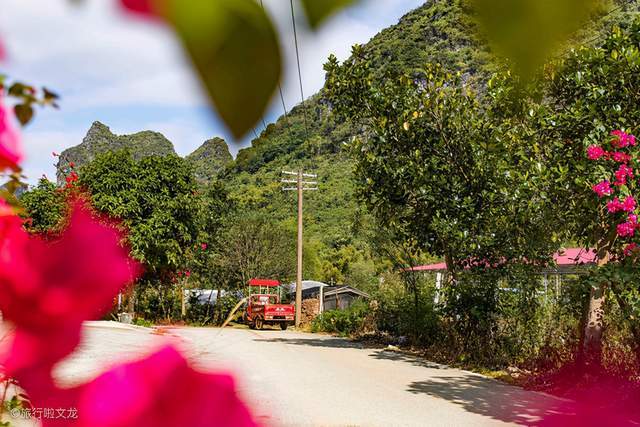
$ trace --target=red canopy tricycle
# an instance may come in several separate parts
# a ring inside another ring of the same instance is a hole
[[[274,325],[278,324],[282,330],[286,330],[289,325],[293,324],[295,313],[295,306],[292,304],[281,304],[281,300],[278,291],[280,284],[279,280],[259,279],[251,279],[248,284],[249,286],[249,293],[246,308],[243,314],[243,320],[252,329],[261,329],[266,325]]]

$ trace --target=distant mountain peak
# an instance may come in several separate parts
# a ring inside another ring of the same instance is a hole
[[[77,169],[92,160],[98,155],[105,152],[126,149],[130,150],[134,157],[138,159],[154,155],[165,155],[176,154],[173,145],[168,139],[158,132],[144,131],[129,135],[115,135],[108,126],[99,121],[94,121],[80,144],[63,151],[60,155],[57,166],[56,178],[59,185],[64,184],[65,177],[69,172],[71,163],[74,163]]]
[[[63,151],[58,160],[56,177],[59,185],[64,185],[65,177],[70,171],[70,164],[74,162],[76,169],[93,160],[96,156],[105,152],[126,149],[130,151],[135,159],[139,159],[150,156],[157,156],[176,155],[173,144],[161,133],[149,130],[140,131],[132,134],[120,135],[114,134],[108,126],[99,121],[94,121],[80,144]],[[185,159],[193,165],[196,178],[201,182],[207,182],[217,175],[233,161],[227,145],[223,139],[216,137],[206,141]]]
[[[217,175],[229,165],[233,162],[228,146],[224,139],[216,137],[206,141],[198,148],[186,157],[186,160],[190,162],[193,166],[196,179],[201,182],[207,182],[213,177]]]

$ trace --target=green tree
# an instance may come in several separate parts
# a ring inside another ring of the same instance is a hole
[[[175,271],[186,267],[189,248],[196,244],[198,236],[198,225],[196,183],[192,171],[186,162],[177,156],[150,156],[136,162],[127,150],[103,153],[80,169],[79,185],[89,193],[94,208],[112,218],[120,220],[122,226],[127,232],[127,243],[131,246],[132,255],[145,265],[145,273],[137,288],[147,316],[154,317],[161,313],[166,319],[172,317],[180,299],[171,280]],[[133,292],[128,303],[132,312],[136,296]]]
[[[597,197],[590,188],[610,172],[600,163],[587,160],[586,148],[591,145],[601,145],[609,140],[611,130],[621,129],[631,133],[637,133],[640,125],[640,111],[637,107],[640,100],[640,52],[638,48],[640,41],[640,20],[636,19],[627,29],[615,28],[602,46],[591,48],[580,48],[558,63],[554,71],[548,74],[544,82],[554,109],[541,133],[550,142],[547,147],[549,160],[554,167],[550,172],[554,183],[558,209],[565,214],[558,218],[558,224],[566,229],[585,246],[596,248],[601,265],[608,262],[614,254],[615,227],[611,227],[611,216],[597,201]],[[623,288],[615,283],[629,283],[629,279],[617,280],[610,267],[603,271],[602,281],[593,280],[585,317],[581,358],[588,363],[600,364],[604,318],[605,296],[611,291],[622,311],[631,313],[620,293]],[[627,320],[633,322],[631,315]]]
[[[236,286],[243,286],[252,278],[260,277],[278,279],[282,281],[291,280],[295,274],[295,234],[287,228],[260,215],[249,213],[235,217],[230,227],[226,230],[221,258],[222,265],[229,271]]]
[[[90,163],[81,168],[79,183],[89,192],[93,205],[97,210],[122,221],[122,225],[128,229],[128,240],[134,256],[146,265],[148,274],[155,274],[184,267],[184,252],[197,241],[197,210],[196,185],[192,172],[183,159],[173,155],[161,157],[153,156],[144,158],[136,162],[127,150],[101,154]]]
[[[66,210],[65,205],[66,197],[64,191],[45,178],[41,178],[36,186],[23,194],[20,198],[27,219],[25,226],[30,232],[41,233],[46,233],[55,232],[62,224]]]
[[[338,113],[364,126],[364,131],[351,146],[356,164],[355,173],[361,196],[383,227],[388,227],[398,239],[417,242],[417,248],[445,259],[452,277],[469,264],[484,266],[519,260],[547,258],[551,254],[547,224],[525,208],[540,200],[545,194],[536,196],[528,184],[514,178],[511,151],[518,152],[520,140],[504,141],[499,123],[503,118],[491,115],[476,93],[457,76],[451,75],[435,65],[411,74],[390,73],[383,79],[374,79],[370,61],[359,47],[355,47],[352,58],[340,66],[332,56],[327,65],[327,99]]]

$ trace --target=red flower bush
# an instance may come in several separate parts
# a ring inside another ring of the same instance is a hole
[[[633,165],[638,166],[638,154],[633,150],[636,145],[636,137],[621,130],[611,132],[612,138],[610,145],[619,151],[608,152],[605,146],[592,145],[587,148],[587,159],[602,162],[613,170],[604,179],[592,186],[592,190],[597,194],[598,198],[615,195],[614,197],[606,201],[606,210],[611,217],[611,226],[615,228],[615,232],[618,238],[618,255],[627,256],[633,255],[637,248],[637,243],[629,240],[639,235],[635,232],[639,228],[637,212],[637,202],[634,192],[638,189]],[[610,184],[613,179],[613,188]]]

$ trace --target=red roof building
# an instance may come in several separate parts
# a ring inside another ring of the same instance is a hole
[[[541,269],[541,273],[562,274],[568,274],[575,273],[580,266],[587,265],[594,265],[598,259],[594,249],[575,248],[567,248],[554,254],[553,257],[555,264]],[[425,265],[417,266],[406,270],[410,271],[437,272],[444,272],[447,270],[445,262],[443,262]]]

